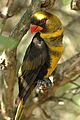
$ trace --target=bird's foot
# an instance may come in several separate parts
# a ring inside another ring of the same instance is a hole
[[[53,84],[51,80],[49,79],[43,78],[45,79],[39,80],[38,79],[36,92],[38,93],[42,93],[43,94],[49,90],[52,86]]]

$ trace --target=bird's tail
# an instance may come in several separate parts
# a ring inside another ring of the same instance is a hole
[[[23,101],[21,100],[18,106],[16,113],[15,119],[13,120],[20,120],[22,116],[24,107]]]
[[[23,96],[22,100],[20,100],[16,113],[15,118],[14,120],[21,120],[21,119],[23,112],[25,104],[27,99],[30,95],[36,84],[36,82],[34,82],[34,84],[33,82],[27,91],[26,90],[24,97]]]

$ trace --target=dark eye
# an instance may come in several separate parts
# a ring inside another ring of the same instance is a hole
[[[39,25],[42,26],[44,26],[46,23],[46,19],[42,19],[44,20],[39,21]]]
[[[46,19],[44,19],[40,22],[43,24],[47,23],[46,22]]]

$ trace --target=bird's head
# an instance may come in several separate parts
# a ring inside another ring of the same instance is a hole
[[[31,18],[30,31],[31,33],[36,32],[40,32],[42,34],[53,33],[61,29],[62,29],[62,25],[59,19],[59,18],[54,15],[53,15],[50,13],[44,11],[41,11],[34,13]]]

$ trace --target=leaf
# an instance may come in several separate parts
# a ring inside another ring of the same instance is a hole
[[[68,5],[71,1],[72,0],[62,0],[62,4],[64,5]]]
[[[17,44],[17,41],[13,38],[0,35],[0,47],[1,49],[5,49],[9,48],[10,49],[14,48]]]

